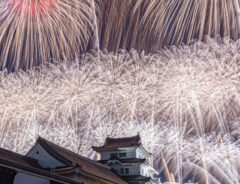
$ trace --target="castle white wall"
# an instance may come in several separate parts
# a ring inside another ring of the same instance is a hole
[[[64,165],[64,164],[57,160],[49,154],[45,150],[40,144],[38,144],[26,155],[28,156],[37,160],[38,160],[40,166],[44,168],[59,167],[65,166]]]
[[[146,156],[144,152],[143,152],[141,148],[137,148],[136,151],[136,158],[142,159],[146,158]]]
[[[124,148],[123,150],[113,151],[106,151],[101,153],[101,160],[109,160],[111,158],[111,154],[113,153],[117,153],[119,159],[124,159],[137,158],[142,159],[146,158],[146,155],[144,151],[140,148]],[[119,154],[122,153],[126,153],[126,157],[120,157]]]
[[[140,175],[148,177],[152,176],[151,175],[151,166],[144,164],[140,164],[142,165],[134,165],[130,166],[130,165],[128,166],[124,165],[126,166],[116,165],[111,165],[111,167],[115,169],[119,175]],[[129,168],[129,174],[121,174],[121,168]]]
[[[141,175],[143,176],[150,177],[150,170],[151,170],[150,166],[149,166],[145,164],[141,164],[140,169],[141,167],[140,171],[141,169]]]
[[[16,174],[13,184],[49,184],[52,183],[48,180],[44,179],[29,175],[22,173],[21,174],[20,172]]]
[[[123,176],[134,175],[140,175],[140,167],[138,166],[123,166],[117,165],[119,166],[114,166],[114,168],[117,172],[118,174]],[[122,174],[121,173],[121,168],[125,168],[123,169],[128,168],[129,170],[129,174],[124,174],[126,173]]]
[[[109,160],[111,158],[111,154],[113,153],[117,153],[119,159],[125,159],[132,158],[136,158],[136,149],[128,149],[126,148],[125,150],[115,151],[102,152],[101,155],[101,160]],[[126,153],[126,157],[120,157],[119,154],[122,153]]]

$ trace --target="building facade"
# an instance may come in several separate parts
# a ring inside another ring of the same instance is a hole
[[[146,151],[142,145],[140,136],[138,135],[133,137],[119,138],[107,138],[104,145],[99,147],[92,147],[101,157],[98,161],[91,160],[68,150],[44,139],[40,137],[37,140],[35,144],[26,155],[19,154],[0,148],[0,184],[130,184],[156,184],[161,182],[155,177],[158,173],[152,166],[150,161],[151,154]]]
[[[141,139],[139,135],[135,136],[122,138],[110,138],[108,137],[105,141],[104,145],[97,147],[92,147],[100,156],[99,162],[107,166],[112,168],[115,172],[127,181],[132,184],[151,184],[160,183],[160,182],[157,176],[158,172],[152,167],[151,162],[151,154],[142,146]]]
[[[36,143],[32,148],[26,155],[22,155],[0,148],[0,184],[128,184],[128,182],[123,179],[111,170],[111,168],[82,156],[72,152],[68,150],[39,137]]]

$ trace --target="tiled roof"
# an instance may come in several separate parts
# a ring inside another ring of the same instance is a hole
[[[150,177],[140,176],[141,175],[138,175],[134,176],[123,176],[125,177],[127,181],[132,182],[148,182],[152,179]]]
[[[141,139],[139,135],[139,134],[136,136],[131,137],[117,138],[111,138],[107,137],[103,146],[95,147],[92,148],[94,149],[108,149],[117,148],[126,147],[139,146],[141,143]]]
[[[111,159],[113,160],[117,160],[121,162],[122,163],[143,163],[147,160],[145,159],[131,158],[125,159],[121,159],[115,158],[117,159]],[[101,160],[97,161],[101,163],[104,164],[105,164],[109,162],[109,160]]]
[[[16,163],[25,166],[33,167],[41,169],[40,165],[39,165],[37,160],[20,154],[18,154],[14,152],[1,148],[0,149],[0,158]]]
[[[103,165],[95,161],[89,159],[85,157],[79,155],[66,149],[61,147],[46,140],[40,137],[39,137],[37,141],[45,150],[55,158],[60,161],[67,165],[67,167],[73,167],[79,166],[80,169],[87,174],[103,179],[103,180],[118,184],[127,184],[127,182],[125,181],[111,170],[110,168]]]
[[[41,167],[38,164],[37,160],[33,159],[23,155],[18,154],[2,148],[0,148],[0,165],[9,168],[7,167],[15,169],[14,168],[18,171],[20,171],[25,172],[30,174],[39,175],[43,177],[44,178],[48,178],[55,181],[71,184],[80,184],[80,183],[71,179],[55,174],[48,172],[39,168]]]

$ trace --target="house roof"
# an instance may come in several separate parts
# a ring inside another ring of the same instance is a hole
[[[40,137],[39,137],[36,143],[37,144],[38,143],[51,155],[58,160],[64,164],[69,168],[73,167],[71,168],[77,167],[81,169],[84,173],[97,177],[103,180],[118,184],[127,184],[127,182],[125,181],[111,170],[110,168],[99,163],[95,161],[89,159],[85,157],[79,155],[66,149],[46,140]]]
[[[130,137],[117,138],[113,138],[107,137],[103,146],[95,147],[93,147],[94,150],[105,149],[109,149],[118,148],[127,147],[140,146],[141,142],[141,139],[139,133],[138,135]]]
[[[46,178],[51,180],[56,181],[63,183],[72,184],[80,184],[80,183],[71,179],[55,174],[51,173],[41,169],[37,161],[38,160],[33,159],[23,155],[18,154],[8,150],[1,148],[0,149],[0,166],[1,166],[13,169],[20,172],[27,173],[31,175],[35,175],[40,176],[43,178]]]
[[[39,165],[37,160],[20,154],[14,152],[1,148],[0,149],[0,158],[4,159],[8,161],[12,161],[12,162],[20,164],[20,165],[32,167],[41,169],[40,165]]]

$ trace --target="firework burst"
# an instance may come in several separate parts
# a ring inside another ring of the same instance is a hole
[[[223,38],[225,37],[229,37],[234,40],[239,39],[240,23],[240,13],[239,0],[202,0],[198,1],[192,0],[184,1],[186,0],[153,0],[149,1],[143,0],[126,0],[118,1],[96,0],[98,5],[100,41],[100,45],[102,49],[106,49],[117,52],[118,49],[129,49],[134,48],[139,51],[156,52],[166,46],[179,45],[183,43],[188,44],[194,39],[204,41],[206,36],[215,38],[219,36]]]
[[[59,61],[65,58],[72,59],[75,55],[85,51],[88,43],[90,39],[90,35],[93,29],[91,21],[92,21],[94,13],[92,10],[90,1],[78,0],[4,0],[0,2],[0,69],[8,68],[9,70],[28,69],[34,66],[39,66],[45,63]]]
[[[178,45],[182,43],[190,43],[193,39],[204,40],[205,35],[215,38],[219,36],[224,37],[229,37],[235,40],[239,39],[240,25],[240,21],[239,14],[240,16],[239,0],[220,0],[222,1],[214,0],[210,1],[206,0],[197,1],[191,0],[187,1],[181,0],[174,0],[170,1],[162,0],[154,0],[146,4],[148,4],[144,15],[142,21],[142,27],[145,31],[144,30],[143,42],[148,43],[149,35],[152,35],[155,40],[155,46],[155,50],[167,45]],[[140,1],[136,6],[140,6],[145,1]]]
[[[181,183],[190,180],[194,182],[223,183],[238,183],[239,163],[239,120],[240,90],[239,41],[235,42],[228,39],[216,41],[208,38],[208,44],[197,42],[189,46],[174,47],[163,50],[156,54],[139,54],[134,50],[129,53],[121,50],[117,55],[101,51],[99,60],[92,54],[85,54],[75,61],[57,65],[51,65],[34,70],[9,74],[4,70],[0,75],[0,130],[1,146],[22,153],[26,152],[36,139],[40,135],[74,151],[93,158],[94,154],[88,145],[101,145],[107,135],[112,136],[129,136],[140,132],[146,148],[154,154],[154,165],[164,173],[162,155],[170,172],[174,174],[176,181]]]

